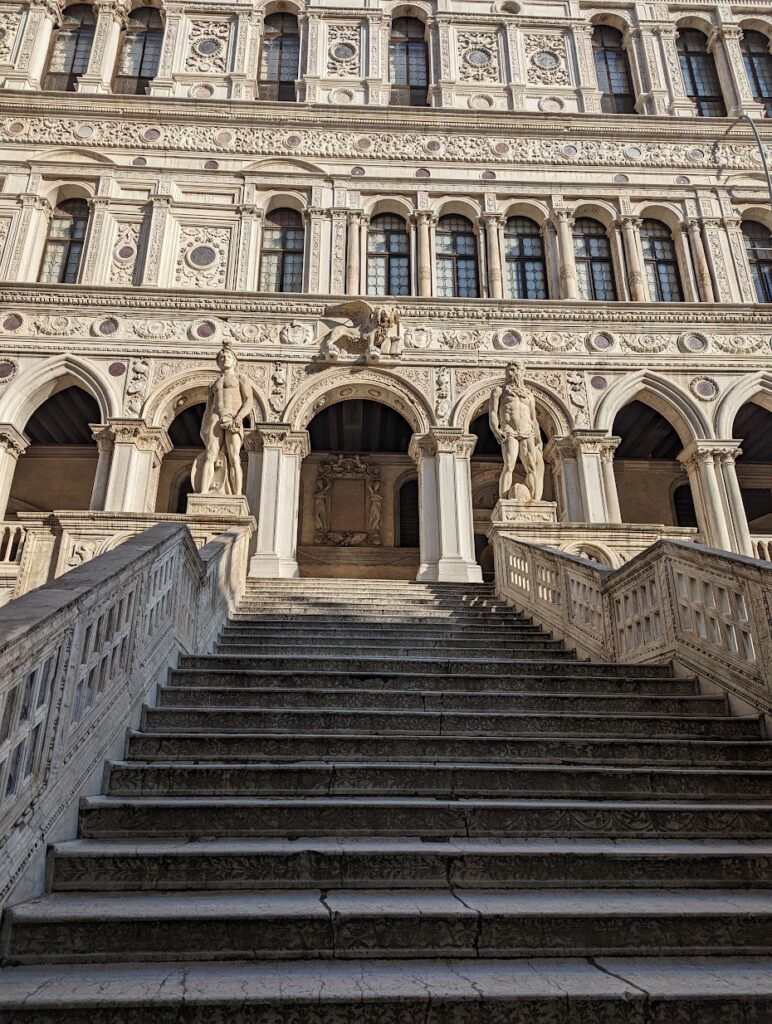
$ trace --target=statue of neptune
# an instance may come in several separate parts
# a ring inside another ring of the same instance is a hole
[[[200,434],[206,450],[197,457],[192,467],[191,478],[194,491],[199,494],[217,494],[240,495],[244,492],[240,456],[243,439],[243,420],[252,410],[252,389],[246,376],[239,372],[236,355],[225,341],[216,358],[220,373],[210,386]]]
[[[519,455],[525,472],[525,485],[533,501],[541,501],[543,495],[544,477],[544,463],[539,426],[536,415],[534,396],[525,383],[524,376],[525,370],[523,362],[509,363],[506,369],[506,383],[494,389],[491,395],[489,406],[489,420],[492,432],[502,448],[504,465],[499,484],[499,496],[503,499],[509,498],[516,486],[513,482],[514,473]]]

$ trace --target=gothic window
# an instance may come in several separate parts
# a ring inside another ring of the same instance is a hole
[[[655,220],[644,220],[640,231],[650,301],[683,301],[683,294],[675,245],[671,232],[665,224]]]
[[[678,32],[677,43],[682,74],[687,95],[695,102],[698,117],[726,116],[726,109],[713,56],[707,49],[707,38],[701,31],[694,29],[683,29]]]
[[[765,107],[767,117],[772,117],[772,56],[769,49],[769,39],[761,33],[756,31],[744,31],[741,46],[746,72],[754,99]]]
[[[426,106],[428,101],[427,94],[429,79],[428,57],[424,24],[416,18],[403,17],[393,19],[389,47],[389,61],[391,88],[390,105],[417,106]]]
[[[304,241],[304,229],[301,216],[297,211],[290,209],[278,209],[267,215],[264,229],[260,273],[260,290],[266,292],[301,292],[303,283]]]
[[[40,282],[49,284],[64,283],[77,283],[90,210],[84,199],[71,199],[62,202],[55,208],[49,224],[39,277]]]
[[[547,299],[546,271],[543,242],[538,225],[528,217],[512,217],[506,221],[504,237],[507,297],[514,299]]]
[[[575,223],[573,236],[576,268],[581,299],[600,301],[615,301],[617,297],[610,246],[605,228],[599,221],[589,218],[580,218]]]
[[[277,13],[268,16],[265,20],[260,69],[260,98],[293,102],[296,98],[295,83],[299,74],[300,39],[297,19],[294,15]]]
[[[472,223],[466,218],[456,215],[446,215],[439,219],[436,231],[437,277],[438,296],[467,298],[479,296],[477,238]]]
[[[46,73],[43,79],[43,89],[53,91],[74,91],[79,76],[86,72],[88,65],[94,38],[96,21],[93,7],[83,4],[77,4],[67,7],[63,12],[61,25],[54,33]]]
[[[409,236],[405,219],[392,214],[381,214],[372,218],[368,233],[367,260],[367,291],[368,295],[387,296],[406,296],[410,294],[410,271]]]
[[[419,547],[419,504],[417,479],[411,479],[402,484],[398,493],[398,534],[397,547],[415,548]]]
[[[139,7],[130,14],[118,58],[116,74],[113,89],[114,93],[145,95],[148,86],[157,74],[163,40],[163,26],[159,12],[152,7]]]
[[[635,113],[635,98],[627,55],[625,51],[621,32],[609,26],[597,26],[593,32],[592,43],[596,71],[599,87],[602,93],[601,108],[604,113]]]
[[[758,302],[772,303],[772,234],[767,227],[760,223],[753,221],[746,221],[743,225],[743,233]]]

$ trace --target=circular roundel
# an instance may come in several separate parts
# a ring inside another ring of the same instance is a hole
[[[542,51],[534,55],[533,62],[536,66],[543,70],[553,70],[558,67],[560,62],[558,57],[553,53],[549,51]]]
[[[206,36],[197,41],[194,48],[199,55],[209,57],[218,55],[222,52],[223,44],[221,40],[213,36]]]
[[[111,317],[101,321],[98,327],[99,333],[104,336],[109,336],[115,334],[118,330],[119,325],[117,320]]]
[[[199,245],[190,250],[188,255],[188,259],[191,265],[199,269],[203,269],[212,265],[217,260],[217,253],[211,246],[205,245]]]
[[[23,323],[21,316],[15,313],[11,313],[3,321],[3,329],[7,331],[15,331],[19,329]]]
[[[492,61],[492,56],[488,51],[480,49],[470,49],[465,55],[465,60],[471,65],[475,67],[483,67],[488,65]]]
[[[126,373],[126,364],[121,362],[112,362],[108,368],[108,373],[114,377],[119,377]]]
[[[687,333],[680,336],[678,340],[678,347],[683,352],[694,354],[706,352],[709,348],[709,343],[707,337],[701,334],[695,333]]]
[[[161,138],[161,133],[160,129],[156,128],[149,128],[144,132],[143,137],[146,141],[151,142],[157,141]]]
[[[211,323],[203,322],[196,327],[196,333],[198,337],[206,339],[213,336],[215,332],[215,328]]]
[[[219,163],[215,160],[210,160],[204,161],[204,169],[209,170],[215,170],[219,169]]]
[[[607,386],[607,382],[606,378],[600,375],[596,375],[590,378],[590,383],[594,390],[604,390]]]
[[[145,157],[137,156],[132,161],[133,166],[143,167],[147,165],[147,161]]]
[[[18,371],[18,367],[16,363],[10,360],[5,359],[5,360],[0,361],[0,384],[7,384],[15,377]]]
[[[719,386],[715,379],[708,377],[694,378],[690,384],[690,388],[695,396],[704,401],[712,401],[719,395]]]

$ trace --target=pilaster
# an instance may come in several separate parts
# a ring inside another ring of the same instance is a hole
[[[562,490],[560,505],[563,520],[574,523],[619,523],[621,519],[615,479],[613,471],[613,455],[622,438],[608,436],[604,431],[577,429],[569,435],[552,438],[545,450],[545,460],[552,464],[554,480],[559,481]]]
[[[98,448],[99,457],[91,504],[91,508],[112,512],[154,512],[161,460],[173,447],[165,428],[150,426],[142,419],[113,418],[102,424],[90,424]]]
[[[7,279],[14,281],[37,281],[47,231],[47,227],[51,214],[51,206],[45,198],[33,193],[23,193],[18,198],[19,207],[7,246],[10,255],[7,266]]]
[[[0,521],[4,519],[18,459],[22,455],[29,445],[29,439],[12,425],[7,424],[0,424]]]
[[[108,94],[112,91],[112,83],[121,31],[126,25],[130,9],[129,0],[96,0],[95,7],[97,15],[94,39],[86,72],[80,76],[76,90],[81,93]]]
[[[27,8],[25,21],[21,33],[21,39],[14,68],[5,75],[4,89],[35,91],[40,90],[53,31],[61,22],[61,6],[58,0],[30,0]]]

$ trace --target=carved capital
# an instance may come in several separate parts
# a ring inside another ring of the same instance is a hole
[[[25,435],[10,424],[0,424],[0,450],[16,459],[26,450],[30,443],[29,439]]]
[[[416,225],[424,224],[430,227],[436,226],[437,221],[437,217],[432,211],[424,210],[418,210],[414,212],[412,216]]]
[[[297,456],[304,458],[310,453],[310,439],[307,431],[293,431],[289,424],[281,423],[262,423],[245,432],[244,441],[244,446],[248,453],[260,453],[268,449],[280,449],[283,454]]]
[[[734,439],[702,439],[693,441],[678,455],[678,459],[688,472],[703,466],[720,461],[725,464],[734,462],[741,453],[741,441]]]
[[[130,444],[139,451],[155,453],[159,459],[172,450],[173,445],[165,428],[151,426],[141,419],[115,418],[108,420],[106,424],[89,424],[99,450],[109,450],[120,444]]]
[[[423,435],[414,434],[409,445],[409,456],[418,464],[422,458],[435,456],[439,454],[450,454],[462,458],[470,459],[477,442],[477,436],[473,434],[466,434],[458,428],[450,428],[432,427],[428,433]]]

